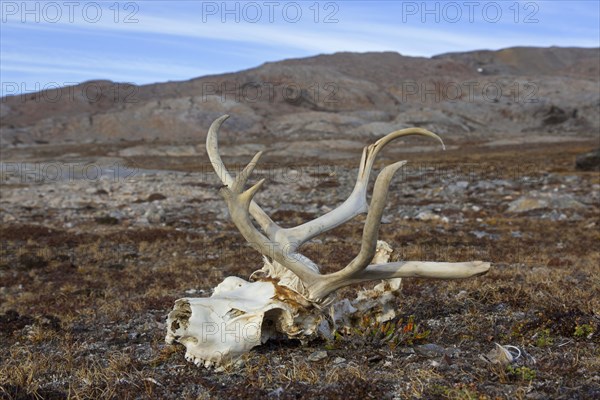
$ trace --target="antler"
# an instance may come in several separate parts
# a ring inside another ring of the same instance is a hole
[[[308,299],[315,301],[320,301],[339,288],[356,283],[379,279],[387,279],[401,277],[422,277],[448,279],[466,278],[486,273],[491,264],[478,261],[461,263],[403,262],[369,265],[375,253],[379,227],[384,209],[391,180],[396,171],[406,164],[406,161],[397,162],[384,168],[377,176],[370,205],[367,202],[367,188],[370,175],[375,159],[380,150],[390,142],[400,137],[411,135],[418,135],[432,137],[443,143],[440,137],[429,131],[419,128],[412,128],[396,131],[389,134],[363,149],[357,180],[354,188],[348,199],[335,209],[322,216],[298,226],[285,229],[276,224],[252,198],[264,183],[263,179],[246,191],[242,190],[263,152],[257,153],[252,160],[235,179],[228,172],[218,153],[217,137],[219,128],[229,115],[224,115],[213,122],[209,130],[207,140],[207,151],[216,173],[226,187],[222,188],[221,192],[227,203],[232,220],[244,237],[256,250],[293,272],[303,283]],[[337,272],[325,275],[320,274],[317,266],[310,260],[296,251],[303,243],[320,234],[336,227],[365,212],[367,216],[363,232],[360,252],[346,267]],[[260,232],[252,223],[250,216],[254,218],[264,233]]]

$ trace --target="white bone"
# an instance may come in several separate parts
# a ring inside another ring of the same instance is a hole
[[[401,278],[412,277],[447,279],[468,278],[486,273],[490,267],[489,263],[479,261],[456,263],[408,261],[388,262],[392,249],[387,243],[378,240],[378,231],[391,180],[395,172],[405,165],[405,160],[385,167],[376,178],[371,201],[367,203],[367,190],[370,174],[376,157],[380,150],[393,140],[408,135],[419,135],[434,138],[443,143],[437,135],[424,129],[411,128],[393,132],[364,148],[354,189],[347,200],[327,214],[298,226],[284,229],[275,223],[253,199],[264,182],[260,181],[248,189],[243,190],[262,153],[257,153],[250,163],[233,179],[219,156],[217,137],[219,128],[229,116],[225,115],[214,121],[208,132],[206,148],[216,173],[225,186],[221,190],[233,222],[244,237],[264,258],[264,266],[250,276],[257,281],[249,282],[237,277],[228,277],[214,289],[210,298],[185,298],[177,300],[174,308],[168,316],[166,342],[171,343],[177,341],[186,347],[186,359],[207,368],[231,363],[254,347],[271,338],[281,335],[306,341],[318,335],[330,337],[332,330],[347,327],[351,322],[349,316],[355,313],[372,313],[378,321],[387,321],[395,317],[394,302],[401,285]],[[342,270],[329,274],[321,274],[317,264],[296,251],[302,244],[314,237],[346,222],[361,213],[367,213],[359,254]],[[340,287],[375,280],[385,280],[372,289],[361,291],[353,303],[347,300],[335,301],[334,294]],[[261,230],[254,227],[251,217],[257,222]]]

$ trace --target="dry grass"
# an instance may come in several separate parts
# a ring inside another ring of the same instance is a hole
[[[466,215],[466,221],[460,228],[434,221],[396,220],[382,227],[382,238],[398,247],[395,257],[461,260],[473,257],[492,261],[495,267],[484,277],[463,281],[405,280],[398,306],[400,315],[391,327],[365,324],[363,329],[331,343],[316,341],[305,347],[293,341],[270,342],[246,355],[244,366],[215,374],[185,362],[182,347],[164,345],[165,319],[175,300],[191,288],[209,291],[227,275],[248,276],[260,263],[260,256],[244,246],[231,223],[224,221],[221,230],[207,238],[170,227],[135,229],[97,223],[85,231],[66,231],[18,222],[3,226],[0,271],[0,397],[11,399],[264,398],[269,395],[281,398],[446,398],[450,399],[591,398],[600,396],[599,318],[600,306],[600,217],[596,209],[583,210],[583,221],[550,221],[527,215],[507,215],[502,207],[490,207]],[[335,245],[327,251],[312,243],[305,251],[332,269],[341,266],[356,249],[361,227],[360,220],[336,229],[327,243]],[[599,174],[575,173],[569,165],[578,147],[566,148],[549,145],[530,153],[543,172],[577,174],[590,182],[599,183]],[[537,361],[518,371],[489,366],[478,357],[492,349],[495,342],[522,347]],[[413,353],[412,346],[431,342],[452,350],[448,357],[430,359]],[[521,157],[510,150],[487,154],[486,162],[508,167]],[[487,224],[499,237],[478,239],[464,233]],[[299,210],[279,213],[278,217],[293,223],[310,217]],[[330,357],[317,363],[306,360],[313,351],[327,350]],[[411,336],[406,328],[409,320],[418,327]],[[383,340],[390,331],[398,333],[395,340]],[[473,161],[481,156],[462,154],[463,159]],[[355,289],[349,288],[341,292],[351,296]],[[520,239],[509,235],[513,231],[521,232]],[[209,217],[194,222],[211,224]],[[334,366],[335,357],[346,359]],[[450,154],[449,163],[460,155]],[[391,198],[393,206],[402,199]]]

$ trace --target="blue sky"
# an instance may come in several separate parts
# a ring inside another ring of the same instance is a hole
[[[185,80],[203,75],[242,70],[270,61],[344,51],[396,51],[406,55],[427,56],[448,52],[521,46],[561,46],[600,47],[600,5],[599,1],[399,1],[254,1],[234,2],[212,1],[11,1],[1,0],[0,66],[3,95],[77,83],[93,79],[103,79],[140,84]]]

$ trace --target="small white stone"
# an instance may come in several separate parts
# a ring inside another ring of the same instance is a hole
[[[312,354],[308,356],[308,360],[314,362],[316,362],[324,359],[328,357],[328,355],[327,351],[315,351],[317,352],[313,352]]]

